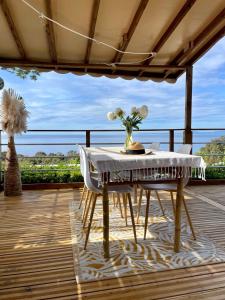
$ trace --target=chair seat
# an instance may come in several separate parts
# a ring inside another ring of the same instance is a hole
[[[112,192],[119,193],[132,193],[133,189],[128,185],[116,185],[114,186],[109,186],[108,188],[108,192],[114,193]]]
[[[177,191],[177,185],[172,183],[170,184],[140,184],[141,188],[143,188],[145,190],[158,190],[171,191],[175,191],[173,192]]]
[[[133,190],[131,186],[127,185],[118,185],[114,184],[116,185],[109,185],[108,188],[108,192],[111,193],[132,193]],[[95,186],[95,192],[98,193],[102,193],[102,188],[98,186],[98,182],[97,177],[92,177],[92,183],[94,188]]]

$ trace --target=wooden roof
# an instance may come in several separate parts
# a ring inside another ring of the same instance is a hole
[[[174,82],[184,71],[186,66],[192,64],[220,39],[225,35],[225,0],[27,0],[31,5],[48,17],[70,28],[90,37],[111,45],[123,52],[118,52],[113,49],[84,38],[66,30],[48,20],[42,18],[21,0],[0,0],[0,65],[5,67],[16,66],[24,68],[35,68],[42,71],[53,70],[60,72],[71,72],[82,75],[87,73],[94,76],[106,76],[114,78],[118,76],[129,79],[136,78],[140,80],[149,80]],[[124,51],[143,53],[157,52],[154,57],[144,54],[137,54],[133,55],[124,53]]]

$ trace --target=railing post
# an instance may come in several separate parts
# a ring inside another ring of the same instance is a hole
[[[171,129],[169,131],[169,151],[172,152],[174,151],[174,131],[175,130]]]
[[[91,141],[90,142],[91,137],[90,134],[90,130],[86,130],[86,147],[90,147]]]
[[[191,66],[187,66],[186,71],[186,86],[185,105],[185,121],[183,141],[184,144],[192,144],[192,90],[193,72],[193,67]]]

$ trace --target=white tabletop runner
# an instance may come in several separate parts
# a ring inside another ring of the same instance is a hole
[[[174,152],[162,151],[154,151],[153,149],[153,154],[133,155],[122,154],[123,148],[115,147],[103,147],[99,148],[91,147],[90,148],[86,148],[88,153],[89,158],[99,174],[107,173],[108,172],[113,173],[120,172],[120,176],[118,178],[122,179],[128,176],[127,171],[133,170],[133,177],[135,180],[148,178],[151,177],[155,178],[156,173],[163,175],[164,172],[168,174],[168,170],[174,169],[173,176],[177,177],[176,170],[180,168],[180,174],[185,177],[190,177],[194,169],[195,176],[202,179],[205,179],[205,169],[206,165],[202,157],[194,155],[182,154]],[[150,153],[150,149],[146,149],[146,153]],[[121,176],[121,171],[125,171],[123,176]]]

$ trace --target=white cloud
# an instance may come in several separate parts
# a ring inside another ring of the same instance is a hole
[[[151,82],[151,81],[144,82],[136,80],[110,79],[105,77],[97,78],[89,76],[76,76],[72,74],[58,74],[54,72],[42,73],[39,79],[35,82],[28,80],[22,80],[5,71],[0,71],[0,73],[5,79],[6,87],[11,87],[16,89],[24,98],[28,108],[31,112],[29,123],[30,128],[63,128],[67,129],[86,128],[120,128],[120,122],[108,122],[105,116],[107,112],[119,106],[130,112],[131,106],[139,106],[145,104],[149,106],[151,112],[149,117],[143,124],[143,128],[183,127],[185,87],[185,75],[181,76],[176,84],[160,83]],[[194,67],[193,98],[193,123],[196,126],[200,125],[205,127],[209,125],[208,119],[210,121],[210,126],[218,126],[225,127],[224,120],[225,86],[225,74],[224,70],[225,58],[225,39],[223,39],[202,58]]]

